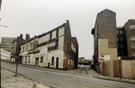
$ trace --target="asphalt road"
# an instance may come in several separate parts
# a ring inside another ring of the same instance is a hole
[[[37,81],[46,85],[50,86],[50,88],[135,88],[135,84],[131,84],[119,82],[105,80],[94,78],[80,71],[73,72],[67,71],[68,72],[62,71],[57,71],[47,70],[43,69],[45,70],[37,69],[33,68],[24,66],[23,65],[19,65],[19,69],[18,73],[30,79]],[[1,66],[6,69],[10,70],[14,72],[15,70],[15,64],[5,63],[7,62],[1,62]]]

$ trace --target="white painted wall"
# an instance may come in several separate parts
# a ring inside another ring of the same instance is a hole
[[[59,36],[64,35],[64,27],[60,27],[62,28],[59,28]]]
[[[39,66],[43,66],[48,67],[48,63],[50,63],[50,67],[56,68],[56,59],[58,56],[59,60],[59,68],[63,68],[64,50],[63,52],[64,40],[64,27],[60,27],[62,28],[59,28],[59,44],[58,49],[50,51],[48,51],[48,47],[51,47],[56,45],[56,42],[51,43],[47,45],[37,48],[36,49],[36,50],[40,50],[40,52],[36,54],[32,54],[28,55],[26,50],[26,46],[28,43],[29,47],[28,45],[29,49],[30,49],[30,45],[32,41],[34,45],[34,41],[38,41],[38,44],[41,44],[42,43],[50,40],[50,34],[45,35],[39,38],[40,39],[35,39],[26,44],[22,46],[21,47],[21,54],[19,54],[23,56],[22,61],[23,64],[25,64],[26,60],[27,60],[27,64],[31,65],[35,65],[35,60],[38,56],[39,59]],[[52,32],[52,39],[55,38],[56,38],[56,30]],[[54,56],[54,64],[53,66],[51,65],[52,61],[52,57]],[[43,57],[43,63],[40,63],[41,61],[41,57]],[[22,49],[23,51],[23,46],[25,46],[25,50],[23,53]],[[28,63],[29,61],[30,58],[30,63]],[[27,59],[26,58],[27,55]]]
[[[50,34],[46,34],[48,35],[45,35],[39,38],[38,43],[39,44],[44,43],[42,42],[47,42],[49,40],[50,36]]]
[[[48,65],[48,57],[47,59],[48,55],[48,45],[46,45],[41,47],[40,47],[39,60],[39,66],[43,66],[47,67]],[[41,63],[41,57],[43,57],[43,63]]]
[[[63,68],[63,63],[64,55],[64,51],[62,50],[54,50],[49,52],[48,53],[48,62],[50,62],[50,67],[55,68],[56,68],[56,59],[58,56],[59,60],[59,64],[58,68]],[[52,57],[54,57],[54,65],[52,65]]]
[[[56,30],[52,32],[52,39],[56,38]]]
[[[51,44],[50,42],[48,46],[51,47],[55,46],[56,42],[52,42]]]
[[[64,36],[60,36],[62,37],[59,37],[59,44],[58,48],[61,49],[65,48],[64,47]]]
[[[11,53],[5,50],[1,49],[0,52],[1,50],[0,55],[1,53],[1,59],[3,60],[10,61],[10,59]]]

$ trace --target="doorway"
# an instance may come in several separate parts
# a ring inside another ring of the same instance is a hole
[[[39,58],[37,58],[39,57],[35,58],[35,66],[39,66]]]
[[[59,59],[57,56],[56,61],[56,69],[58,69]]]

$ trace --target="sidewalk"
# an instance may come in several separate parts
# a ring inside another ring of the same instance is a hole
[[[4,69],[1,69],[1,88],[49,88],[49,87],[44,85],[31,80],[25,78],[21,76],[16,77],[14,76],[15,74],[14,73]]]
[[[114,77],[104,76],[98,73],[92,69],[90,69],[89,71],[88,69],[88,74],[91,75],[96,78],[107,80],[115,81],[127,83],[135,84],[135,80],[128,79],[118,78]]]

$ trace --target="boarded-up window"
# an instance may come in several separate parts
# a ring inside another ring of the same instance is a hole
[[[64,27],[60,28],[59,29],[59,36],[64,35]]]
[[[56,38],[56,31],[53,31],[52,34],[52,39]]]

